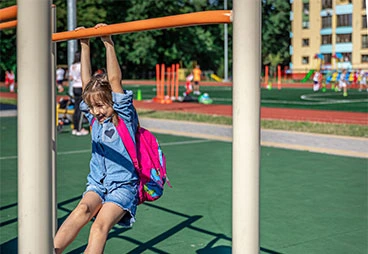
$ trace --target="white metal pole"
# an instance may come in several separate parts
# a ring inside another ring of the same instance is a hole
[[[51,160],[52,146],[50,141],[51,133],[51,63],[50,52],[51,48],[50,13],[51,0],[45,0],[32,1],[26,0],[18,0],[17,27],[17,43],[18,91],[18,253],[33,253],[48,254],[53,252],[52,235],[51,178]]]
[[[74,30],[77,26],[76,11],[77,11],[76,6],[76,0],[67,0],[67,27],[69,31],[70,31]],[[77,40],[68,40],[67,42],[68,58],[67,63],[68,61],[68,69],[69,71],[70,67],[74,61],[75,52],[76,52],[78,48],[77,44]],[[68,94],[73,97],[73,85],[71,81],[69,81]]]
[[[228,24],[224,24],[224,80],[222,81],[228,81]],[[227,10],[227,0],[224,0],[224,10]]]
[[[51,46],[51,73],[52,77],[51,79],[52,83],[51,96],[51,105],[52,115],[50,125],[52,128],[51,140],[52,142],[52,183],[52,209],[53,223],[52,227],[53,237],[56,233],[57,229],[57,194],[56,190],[57,174],[57,170],[56,166],[57,160],[57,155],[56,124],[57,119],[56,118],[56,61],[57,55],[56,46],[56,42],[53,42]],[[51,32],[54,33],[56,32],[56,5],[52,5],[51,14]]]
[[[67,0],[67,27],[69,31],[71,31],[75,29],[77,25],[76,12],[76,0]],[[68,46],[68,68],[71,66],[74,60],[74,55],[77,49],[77,40],[68,40],[67,44]]]
[[[260,155],[260,86],[261,64],[261,1],[247,0],[234,0],[233,3],[233,177],[233,182],[232,239],[233,237],[232,247],[233,253],[237,254],[242,253],[252,254],[259,253],[259,179]]]

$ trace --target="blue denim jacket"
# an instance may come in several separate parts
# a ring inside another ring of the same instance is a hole
[[[98,186],[105,193],[110,192],[123,185],[130,184],[134,185],[137,183],[138,179],[134,166],[126,149],[113,123],[110,120],[112,119],[106,119],[101,125],[98,121],[94,121],[91,134],[92,138],[92,157],[90,163],[90,172],[87,178],[88,184],[92,184]],[[138,119],[137,114],[133,105],[133,95],[132,91],[124,91],[124,93],[112,93],[113,101],[113,108],[126,124],[129,131],[135,143],[135,135],[138,124]],[[83,100],[80,105],[80,107],[85,114],[91,125],[93,116],[89,111],[88,105]]]

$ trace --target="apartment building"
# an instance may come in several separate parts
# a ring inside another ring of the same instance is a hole
[[[367,0],[290,0],[292,7],[290,18],[292,24],[290,53],[291,59],[290,67],[294,73],[305,73],[312,69],[341,69],[345,68],[360,69],[358,68],[368,69],[368,43],[367,14],[366,10]]]

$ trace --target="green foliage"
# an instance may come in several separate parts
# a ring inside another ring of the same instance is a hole
[[[278,62],[273,62],[273,64],[277,66],[279,64],[288,65],[290,58],[289,49],[290,41],[289,34],[291,30],[290,14],[291,8],[290,1],[280,0],[263,0],[262,9],[262,61],[265,65],[269,63],[270,59],[274,60],[278,59]]]
[[[218,76],[223,76],[224,64],[224,25],[204,25],[190,27],[174,28],[117,35],[113,36],[117,53],[123,72],[123,78],[153,78],[156,63],[164,63],[168,65],[174,63],[180,63],[182,67],[191,69],[195,63],[199,63],[202,70],[213,70]],[[224,0],[132,0],[128,1],[122,0],[86,0],[77,2],[77,26],[92,27],[98,23],[113,24],[194,12],[224,9]],[[289,58],[289,39],[290,23],[289,19],[290,5],[289,1],[281,0],[262,0],[262,36],[263,40],[262,49],[263,62],[268,63],[270,59],[278,59],[277,63],[288,64]],[[16,68],[16,29],[0,30],[0,71],[9,68]],[[93,38],[91,42],[92,69],[102,68],[105,64],[105,53],[99,38]],[[52,2],[56,5],[57,17],[57,32],[67,31],[67,0],[55,0]],[[57,64],[67,65],[67,42],[58,42],[57,47]],[[231,76],[232,62],[232,25],[228,24],[228,36],[229,76]],[[16,0],[0,1],[0,9],[16,4]],[[232,9],[232,1],[228,0],[228,9]]]
[[[3,80],[5,75],[5,70],[10,69],[12,69],[16,74],[16,29],[7,29],[5,30],[1,30],[0,33],[0,80]],[[16,0],[8,0],[6,1],[0,1],[0,9],[2,8],[9,7],[16,4]]]
[[[271,78],[276,72],[276,69],[278,64],[282,63],[283,59],[282,59],[280,51],[279,53],[278,51],[276,55],[272,53],[268,54],[264,60],[264,62],[262,62],[266,65],[270,65],[271,66],[270,70],[270,74]]]

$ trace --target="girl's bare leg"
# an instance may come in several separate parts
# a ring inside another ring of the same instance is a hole
[[[103,205],[98,214],[91,228],[87,247],[84,253],[88,254],[89,253],[97,254],[98,253],[103,253],[108,234],[112,227],[124,216],[126,212],[121,208],[115,204],[107,202]]]
[[[54,239],[54,246],[56,254],[62,253],[63,250],[75,239],[79,232],[96,214],[102,206],[102,202],[100,197],[96,193],[92,192],[87,192],[77,206],[64,222],[58,230]]]

